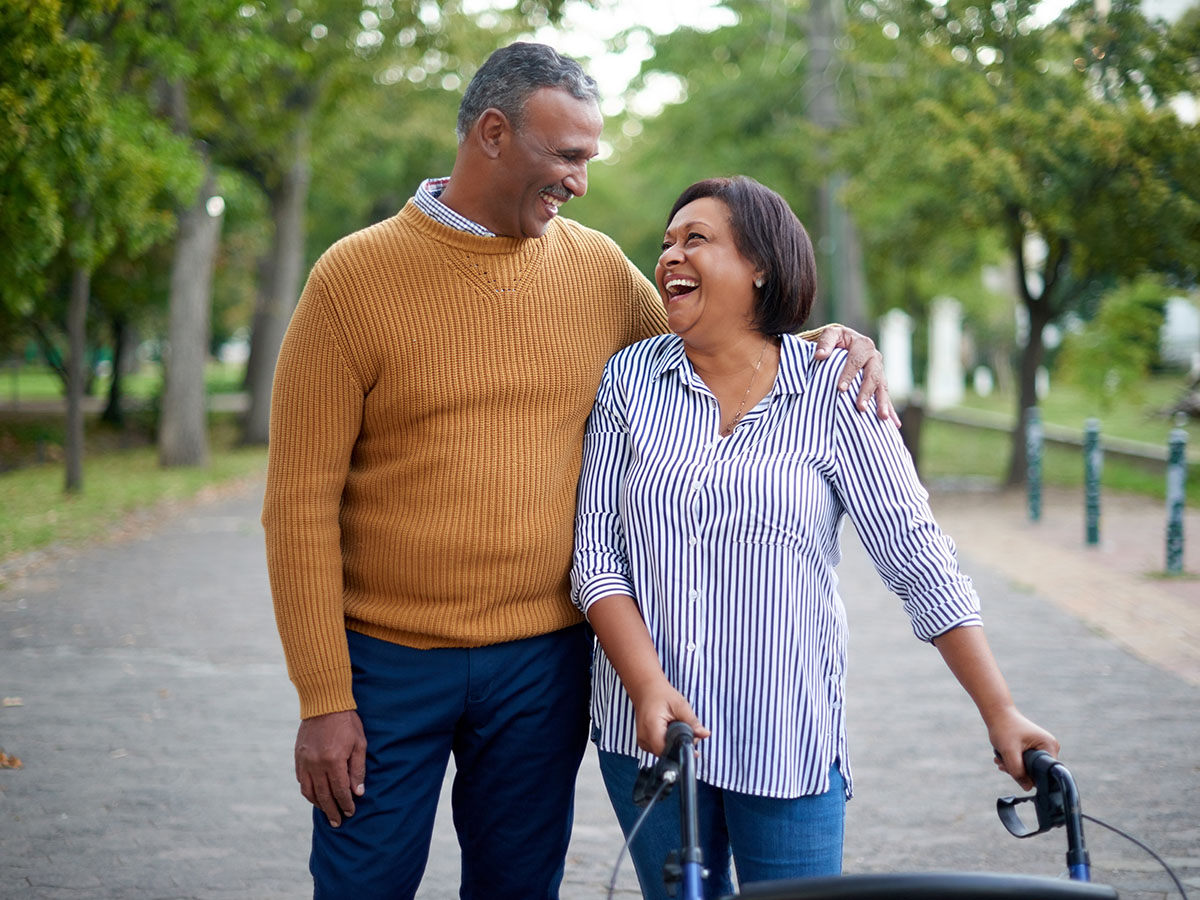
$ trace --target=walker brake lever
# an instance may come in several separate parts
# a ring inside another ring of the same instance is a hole
[[[691,727],[680,721],[672,721],[667,730],[663,755],[658,758],[654,766],[640,768],[633,790],[633,801],[640,807],[645,807],[657,797],[662,799],[669,795],[672,786],[678,783],[681,773],[681,766],[677,755],[686,748],[690,749],[694,738]]]
[[[1067,815],[1061,778],[1057,777],[1055,771],[1061,764],[1044,750],[1026,750],[1023,756],[1026,771],[1034,781],[1035,795],[1020,797],[1009,796],[997,799],[997,811],[1001,821],[1010,833],[1019,838],[1031,837],[1065,824]],[[1037,822],[1036,829],[1025,824],[1015,808],[1019,803],[1034,802]]]

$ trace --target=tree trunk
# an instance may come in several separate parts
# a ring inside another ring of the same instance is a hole
[[[102,421],[111,425],[120,426],[124,425],[123,404],[123,372],[129,340],[129,326],[122,316],[115,316],[111,322],[113,342],[113,353],[111,363],[111,378],[106,406],[101,416]]]
[[[83,486],[84,425],[83,416],[83,404],[86,376],[86,325],[91,273],[87,267],[76,263],[72,273],[67,312],[68,352],[66,363],[67,383],[66,397],[67,401],[65,447],[65,490],[69,493],[80,492]]]
[[[301,289],[304,259],[305,213],[310,176],[308,137],[306,128],[300,128],[295,136],[295,153],[293,165],[283,174],[279,188],[269,193],[274,232],[267,274],[260,288],[254,317],[250,358],[247,365],[247,389],[249,393],[249,408],[243,423],[242,440],[243,444],[265,444],[268,440],[271,392],[275,366],[280,346]]]
[[[1047,325],[1056,320],[1065,306],[1065,290],[1072,251],[1071,242],[1063,237],[1048,242],[1039,295],[1034,298],[1029,287],[1029,277],[1025,257],[1026,232],[1021,223],[1023,215],[1018,207],[1013,206],[1005,210],[1009,248],[1016,267],[1017,290],[1027,312],[1029,331],[1027,341],[1020,358],[1018,377],[1018,392],[1016,422],[1011,438],[1010,464],[1006,482],[1009,487],[1025,484],[1027,474],[1026,429],[1029,409],[1038,405],[1035,376],[1045,357],[1044,332]]]
[[[852,217],[838,196],[847,179],[844,174],[835,172],[824,177],[816,190],[817,232],[813,237],[822,288],[818,294],[810,317],[814,325],[837,321],[865,334],[875,331],[867,311],[866,284],[860,241]],[[840,70],[835,41],[846,30],[840,0],[811,0],[806,20],[809,47],[805,88],[808,117],[819,129],[832,133],[844,123],[836,79]],[[817,156],[823,163],[828,160],[829,152],[821,147]]]
[[[166,376],[158,438],[159,464],[164,467],[206,465],[208,460],[207,410],[204,378],[209,344],[212,279],[221,225],[221,215],[210,215],[206,204],[216,191],[215,177],[209,162],[204,182],[194,203],[181,213],[170,278],[168,339],[165,357]]]
[[[1042,333],[1053,317],[1049,313],[1050,306],[1044,292],[1040,299],[1028,298],[1025,304],[1029,319],[1029,333],[1027,343],[1021,353],[1018,376],[1018,394],[1016,424],[1011,435],[1010,466],[1006,481],[1007,486],[1017,486],[1025,484],[1028,464],[1025,433],[1029,409],[1038,405],[1036,390],[1036,377],[1038,368],[1042,365],[1046,353]]]

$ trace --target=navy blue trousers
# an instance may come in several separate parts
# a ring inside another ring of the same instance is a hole
[[[454,754],[453,815],[462,855],[461,897],[467,900],[557,900],[571,828],[575,781],[586,743],[591,642],[584,624],[548,635],[480,648],[418,650],[348,632],[355,698],[367,741],[365,796],[356,800],[356,813],[335,830],[315,807],[311,864],[316,900],[407,900],[415,895],[427,862],[437,804],[450,753]]]

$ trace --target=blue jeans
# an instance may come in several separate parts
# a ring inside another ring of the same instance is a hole
[[[830,771],[830,789],[824,794],[789,799],[767,798],[716,788],[700,782],[697,786],[699,829],[704,865],[710,874],[705,881],[705,898],[716,898],[733,892],[730,864],[731,855],[741,884],[790,878],[839,875],[841,871],[845,805],[844,782],[835,762]],[[664,800],[659,801],[640,828],[630,851],[645,900],[668,900],[661,872],[669,851],[680,847],[680,817],[678,791],[674,791]],[[638,770],[638,760],[621,754],[599,751],[600,768],[612,804],[623,831],[627,834],[643,810],[631,801]]]
[[[311,864],[316,900],[412,900],[427,862],[439,797],[450,753],[454,753],[453,819],[462,853],[461,896],[464,900],[557,900],[570,835],[576,774],[586,745],[590,641],[583,625],[539,637],[478,648],[417,650],[348,631],[354,695],[367,740],[365,795],[355,800],[356,812],[337,829],[314,807]]]

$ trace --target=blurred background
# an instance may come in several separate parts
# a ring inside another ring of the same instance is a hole
[[[396,213],[425,177],[449,175],[455,151],[454,118],[463,87],[489,52],[517,38],[544,41],[579,59],[601,84],[606,121],[602,157],[591,165],[589,190],[566,214],[613,236],[642,271],[651,273],[669,204],[686,184],[716,174],[747,173],[782,193],[808,227],[818,250],[822,285],[812,324],[838,320],[874,337],[883,352],[908,443],[929,483],[1017,485],[1027,477],[1026,420],[1036,407],[1049,444],[1040,468],[1050,483],[1080,483],[1085,421],[1098,418],[1108,454],[1102,477],[1109,488],[1164,497],[1168,435],[1192,430],[1200,414],[1200,147],[1200,5],[1179,0],[729,0],[403,0],[78,0],[8,0],[0,14],[0,558],[110,526],[114,513],[262,472],[274,358],[309,267],[333,240]],[[1187,503],[1200,499],[1193,439]]]

